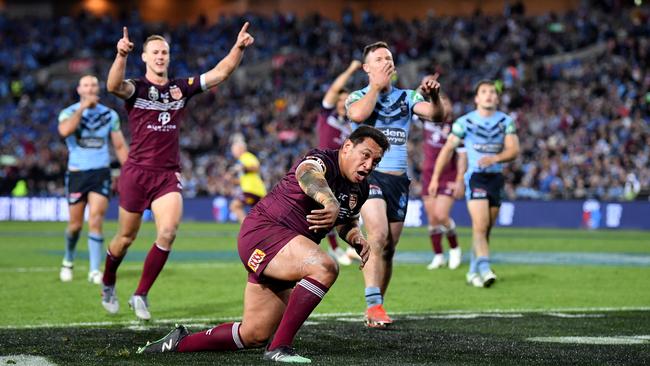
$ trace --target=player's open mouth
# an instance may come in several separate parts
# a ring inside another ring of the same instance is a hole
[[[357,171],[357,174],[363,177],[365,177],[369,174],[367,172],[363,171]]]

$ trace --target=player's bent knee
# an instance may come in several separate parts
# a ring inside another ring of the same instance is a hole
[[[330,256],[324,255],[322,260],[320,260],[318,264],[311,266],[311,270],[306,275],[315,279],[324,285],[330,287],[336,280],[338,276],[339,272],[339,268],[337,263]]]
[[[171,245],[174,241],[176,237],[176,228],[170,228],[172,227],[168,228],[162,228],[159,232],[157,236],[157,243],[160,245],[167,246],[171,246]]]
[[[82,229],[82,225],[80,224],[74,223],[70,223],[67,228],[67,232],[72,235],[76,235],[80,233]]]
[[[265,346],[270,338],[271,334],[262,330],[258,329],[254,329],[248,332],[244,331],[240,328],[240,335],[243,345],[244,343],[244,348],[256,348]]]

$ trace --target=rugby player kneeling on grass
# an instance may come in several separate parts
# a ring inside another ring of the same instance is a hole
[[[361,126],[349,136],[339,150],[312,150],[291,169],[269,194],[257,204],[243,222],[238,239],[239,255],[249,274],[245,292],[242,322],[222,324],[210,329],[192,334],[181,324],[163,338],[140,348],[137,353],[174,351],[178,352],[223,351],[266,346],[263,358],[271,361],[301,363],[311,363],[309,359],[298,355],[291,347],[296,333],[338,277],[338,264],[317,246],[334,226],[341,238],[354,247],[362,259],[362,267],[368,258],[369,247],[360,230],[358,221],[360,209],[369,195],[369,185],[366,178],[379,162],[390,145],[383,133],[373,127]]]

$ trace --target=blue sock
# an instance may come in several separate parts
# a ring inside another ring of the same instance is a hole
[[[477,264],[476,257],[474,253],[473,248],[470,252],[470,256],[469,273],[477,273]]]
[[[365,297],[367,305],[367,307],[371,307],[377,305],[383,304],[383,298],[381,294],[380,288],[376,287],[366,287],[365,290]]]
[[[89,258],[90,266],[89,271],[98,271],[99,269],[103,254],[103,246],[104,240],[102,235],[94,233],[89,233],[88,238],[88,246]]]
[[[483,275],[488,272],[490,271],[489,257],[485,256],[481,256],[483,257],[478,257],[476,260],[478,269],[481,275]]]
[[[76,248],[77,243],[80,235],[79,234],[81,233],[77,232],[76,234],[72,234],[66,231],[65,233],[66,245],[65,249],[64,260],[68,262],[73,262],[74,260]]]

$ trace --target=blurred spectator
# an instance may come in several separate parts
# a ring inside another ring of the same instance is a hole
[[[243,133],[251,151],[260,158],[263,180],[274,185],[297,157],[316,143],[313,131],[324,88],[349,62],[349,54],[360,60],[363,45],[382,39],[393,47],[400,81],[409,86],[432,68],[440,72],[443,88],[454,103],[454,115],[461,115],[473,107],[472,85],[481,78],[501,79],[503,90],[501,108],[515,116],[523,154],[506,170],[507,190],[510,199],[587,199],[626,200],[650,190],[650,13],[647,7],[600,7],[585,1],[575,12],[528,17],[521,1],[507,4],[501,16],[439,17],[411,20],[387,20],[369,11],[362,13],[362,27],[352,22],[352,11],[346,10],[338,22],[315,15],[300,19],[291,14],[276,14],[268,18],[246,13],[258,42],[248,51],[240,71],[216,91],[194,99],[181,134],[182,168],[188,195],[231,195],[234,187],[223,178],[233,159],[228,150],[228,137],[235,133]],[[167,29],[173,53],[178,56],[169,74],[181,77],[213,65],[226,53],[241,22],[241,17],[223,17],[215,24],[182,24],[174,28],[142,22],[136,12],[123,19],[98,18],[84,14],[54,19],[27,18],[9,19],[0,12],[0,155],[14,158],[12,165],[2,163],[0,195],[8,195],[20,179],[25,180],[29,195],[62,195],[67,150],[56,133],[56,112],[72,102],[76,74],[69,78],[71,69],[80,68],[104,76],[115,51],[112,41],[126,24],[137,46],[147,35]],[[124,114],[123,104],[112,96],[101,95],[106,104]],[[420,172],[418,154],[412,153],[411,174],[418,182]],[[137,75],[141,70],[137,58],[130,59],[126,75]],[[363,75],[356,75],[349,86],[362,86]],[[422,150],[418,138],[408,150],[415,153]],[[415,182],[411,187],[415,193],[421,189]]]

